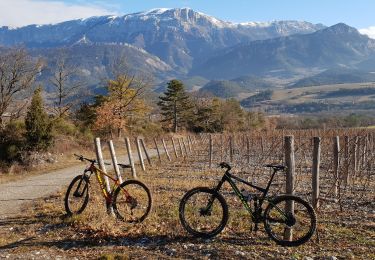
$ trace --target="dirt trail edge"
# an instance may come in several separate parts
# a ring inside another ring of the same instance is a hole
[[[5,219],[8,217],[21,213],[23,203],[45,197],[56,192],[63,187],[68,185],[73,178],[78,175],[84,170],[85,164],[82,164],[58,170],[56,170],[40,175],[27,177],[24,179],[4,184],[0,184],[0,219]],[[130,163],[126,155],[126,159],[122,158],[118,163]],[[150,149],[150,156],[156,155],[156,150]],[[133,157],[135,161],[139,161],[137,153],[133,153]],[[107,166],[108,171],[112,166]],[[109,162],[111,160],[105,160]]]

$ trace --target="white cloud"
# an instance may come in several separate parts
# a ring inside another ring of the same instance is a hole
[[[56,0],[51,1],[35,0],[0,0],[0,27],[5,26],[18,27],[31,24],[45,24],[56,23],[68,20],[111,14],[115,13],[101,6],[84,4],[69,4]]]
[[[370,37],[371,38],[375,39],[375,26],[372,26],[367,28],[361,29],[358,31],[362,34],[364,34]]]

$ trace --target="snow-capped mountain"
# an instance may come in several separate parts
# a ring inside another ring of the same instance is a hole
[[[272,39],[263,40],[242,44],[222,50],[202,64],[194,68],[190,73],[212,79],[228,79],[245,75],[281,76],[292,77],[302,73],[313,73],[314,70],[321,71],[336,68],[354,68],[370,70],[374,68],[371,62],[371,58],[375,56],[375,40],[361,34],[354,28],[342,23],[309,34],[299,35],[294,35]]]
[[[294,34],[301,34],[310,33],[325,27],[320,24],[313,24],[306,22],[286,21],[235,23],[224,21],[188,8],[178,8],[176,9],[154,9],[149,11],[130,14],[122,16],[103,16],[69,21],[52,25],[33,25],[13,29],[6,27],[0,28],[0,45],[10,46],[22,44],[28,47],[40,48],[51,47],[71,46],[78,43],[82,44],[115,43],[120,44],[127,43],[146,50],[151,54],[155,55],[178,71],[185,73],[191,69],[194,64],[199,64],[217,50],[238,44],[255,40],[267,39]]]

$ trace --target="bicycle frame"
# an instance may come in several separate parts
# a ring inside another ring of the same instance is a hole
[[[218,193],[224,183],[227,182],[229,183],[237,196],[241,201],[243,205],[252,217],[254,220],[255,218],[254,213],[261,208],[262,205],[268,193],[270,186],[277,171],[275,168],[268,183],[266,188],[263,188],[255,185],[234,175],[229,172],[229,169],[227,169],[224,175],[214,190]],[[251,208],[248,203],[246,198],[244,197],[235,183],[234,180],[238,181],[259,191],[263,194],[262,195],[259,199],[258,204],[254,211]],[[211,202],[210,200],[209,207],[213,202],[214,201]]]
[[[112,193],[108,192],[104,184],[103,178],[102,178],[101,174],[108,177],[110,179],[115,183],[112,187],[112,192],[117,188],[120,187],[120,183],[121,184],[117,178],[114,178],[103,171],[94,165],[94,163],[91,163],[84,171],[85,176],[87,172],[90,172],[90,176],[88,176],[90,179],[91,174],[94,173],[101,189],[101,191],[108,205],[112,203]],[[126,197],[130,196],[125,189],[121,188],[124,192]]]

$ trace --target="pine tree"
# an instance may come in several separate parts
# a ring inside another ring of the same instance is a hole
[[[47,149],[52,143],[53,139],[52,130],[51,132],[52,124],[47,114],[44,109],[43,100],[41,94],[41,89],[40,87],[35,90],[32,99],[31,104],[29,108],[25,119],[27,147],[30,150],[42,151]]]
[[[162,122],[166,122],[172,125],[173,132],[177,132],[178,127],[183,125],[187,123],[192,115],[192,107],[190,99],[184,88],[184,86],[182,82],[178,80],[172,80],[167,83],[167,89],[165,93],[164,91],[164,96],[159,97],[160,101],[159,100],[158,105],[162,111],[161,113],[163,117]]]

